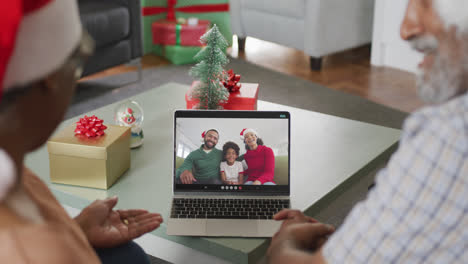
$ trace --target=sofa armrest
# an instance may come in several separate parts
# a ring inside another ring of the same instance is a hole
[[[141,7],[140,0],[112,0],[120,3],[127,6],[129,10],[130,18],[130,31],[131,53],[132,51],[131,57],[132,59],[136,58],[141,57],[143,53],[142,28],[142,22]]]
[[[308,0],[306,3],[305,36],[304,41],[305,52],[310,55],[316,57],[320,57],[332,53],[354,47],[371,42],[372,35],[374,4],[375,0]]]

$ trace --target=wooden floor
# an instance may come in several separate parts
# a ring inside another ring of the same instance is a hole
[[[309,57],[301,51],[252,38],[247,38],[245,52],[239,52],[235,38],[233,47],[227,49],[231,57],[243,59],[254,64],[318,83],[330,88],[361,96],[378,103],[403,111],[410,112],[422,106],[422,102],[417,97],[414,74],[385,67],[370,66],[370,46],[362,47],[325,57],[323,63],[323,69],[319,72],[311,71],[309,65]],[[160,67],[170,63],[166,60],[153,55],[145,55],[142,59],[143,68],[154,67]],[[133,66],[118,66],[91,76],[84,79],[96,78],[136,70]]]

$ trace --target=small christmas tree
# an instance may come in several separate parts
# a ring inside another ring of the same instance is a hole
[[[215,25],[200,38],[201,42],[207,45],[193,57],[199,62],[191,68],[190,74],[201,81],[193,89],[192,97],[199,100],[198,108],[203,109],[219,109],[222,107],[218,104],[226,102],[229,96],[229,92],[220,81],[225,79],[224,67],[229,61],[224,52],[228,45],[228,44],[216,25]]]

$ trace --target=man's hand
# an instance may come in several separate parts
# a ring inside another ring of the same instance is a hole
[[[332,226],[319,223],[314,219],[305,215],[298,210],[284,209],[273,217],[276,220],[282,220],[283,222],[279,231],[273,236],[271,244],[267,254],[273,262],[281,263],[285,259],[293,257],[301,258],[303,257],[306,259],[314,256],[309,254],[321,248],[328,238],[328,236],[334,232],[334,228]]]
[[[311,217],[307,216],[300,211],[298,210],[288,209],[284,209],[279,212],[273,216],[273,219],[279,221],[283,221],[281,228],[282,227],[291,223],[304,223],[308,222],[313,223],[317,223],[319,222],[315,219]]]
[[[334,232],[334,228],[329,225],[318,223],[309,223],[311,222],[299,223],[295,222],[280,228],[280,231],[275,235],[267,252],[267,256],[270,264],[281,263],[325,263],[323,257],[319,251],[328,236]]]
[[[182,184],[192,184],[197,181],[194,177],[191,171],[187,170],[186,170],[182,172],[180,176],[180,181],[181,179]]]
[[[132,240],[159,227],[163,220],[160,214],[150,213],[148,211],[139,209],[133,210],[112,210],[118,201],[117,196],[103,200],[97,200],[84,209],[75,219],[84,232],[92,246],[103,248],[114,247]]]

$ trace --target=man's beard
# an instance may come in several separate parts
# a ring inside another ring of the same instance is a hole
[[[211,149],[215,147],[216,145],[216,144],[211,142],[213,145],[211,147],[207,144],[208,140],[206,140],[204,141],[204,145],[207,149]]]
[[[449,54],[442,54],[438,52],[434,54],[434,61],[430,68],[427,72],[420,71],[417,75],[417,85],[419,97],[427,103],[439,104],[445,102],[466,92],[466,88],[463,81],[464,75],[466,71],[466,66],[468,62],[468,51],[463,43],[464,49],[462,53],[461,64],[455,63],[450,60]],[[419,46],[420,50],[421,48],[435,49],[438,45],[436,38],[426,36],[416,40],[411,43],[414,46]]]

